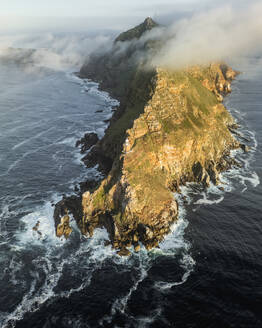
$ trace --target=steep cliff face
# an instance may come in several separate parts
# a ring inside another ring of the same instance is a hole
[[[112,119],[103,139],[99,141],[83,159],[87,166],[99,164],[101,170],[105,173],[105,177],[97,187],[82,194],[77,206],[73,205],[71,211],[69,202],[64,199],[63,204],[69,204],[66,209],[57,209],[56,226],[61,228],[61,223],[66,222],[59,213],[76,212],[77,223],[83,234],[92,236],[94,229],[100,225],[107,228],[113,246],[119,250],[122,255],[128,254],[126,247],[133,245],[137,251],[140,247],[139,241],[149,249],[156,246],[170,230],[170,226],[176,219],[179,210],[173,193],[179,190],[179,186],[189,181],[199,182],[206,186],[219,183],[218,173],[235,164],[229,153],[232,148],[240,147],[230,132],[235,126],[234,120],[222,104],[223,96],[231,91],[230,84],[236,74],[233,70],[223,63],[212,64],[205,67],[198,66],[178,71],[167,70],[160,67],[149,68],[145,63],[145,54],[137,61],[137,50],[146,49],[148,44],[128,45],[127,52],[121,53],[120,57],[114,56],[120,44],[136,32],[141,32],[141,27],[146,25],[150,29],[156,26],[146,20],[143,25],[120,35],[116,40],[110,54],[95,57],[81,69],[80,76],[94,78],[100,81],[102,86],[120,100],[121,104]]]
[[[92,195],[88,192],[84,193],[82,198],[83,216],[81,227],[83,233],[92,233],[93,229],[104,220],[109,222],[111,238],[115,247],[121,248],[134,244],[135,247],[140,240],[147,248],[155,247],[169,230],[170,224],[176,219],[178,210],[177,205],[174,199],[173,192],[179,190],[179,185],[189,181],[201,182],[206,186],[211,182],[218,183],[218,173],[232,164],[232,160],[229,156],[229,150],[239,146],[228,129],[234,124],[234,120],[221,102],[222,94],[230,91],[230,82],[236,74],[224,64],[214,64],[207,67],[197,67],[184,71],[169,71],[158,68],[150,81],[151,89],[151,96],[143,108],[143,112],[134,120],[131,128],[126,131],[126,137],[122,146],[122,153],[115,160],[112,169],[100,186]],[[139,90],[139,84],[134,84],[134,93]]]

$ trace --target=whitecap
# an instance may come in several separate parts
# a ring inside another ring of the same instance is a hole
[[[70,137],[66,138],[58,142],[57,143],[57,144],[61,144],[68,145],[71,147],[75,148],[75,146],[77,139],[76,137]]]
[[[31,282],[30,290],[24,295],[22,300],[13,312],[8,314],[4,319],[2,327],[5,328],[15,327],[17,321],[21,320],[26,312],[34,312],[39,309],[39,307],[49,299],[55,295],[54,288],[57,284],[62,273],[64,262],[55,266],[55,271],[53,267],[54,263],[47,257],[43,258],[39,257],[38,259],[34,260],[34,264],[39,265],[45,271],[46,277],[44,284],[38,289],[36,288],[38,277],[34,274],[31,275],[36,277]]]
[[[164,291],[170,290],[172,288],[176,286],[184,284],[188,279],[191,273],[194,269],[196,263],[192,257],[188,254],[184,254],[182,259],[180,262],[181,266],[185,271],[180,281],[171,282],[167,282],[161,281],[155,282],[154,287],[155,288],[163,292]]]
[[[207,205],[218,204],[224,200],[224,196],[218,197],[220,198],[214,199],[212,200],[207,198],[207,194],[203,192],[200,194],[203,196],[200,200],[199,198],[196,202],[194,202],[195,205],[199,205],[203,204]]]
[[[23,227],[16,231],[15,235],[17,240],[17,245],[23,248],[30,247],[33,245],[36,245],[45,247],[45,244],[50,244],[60,246],[64,244],[65,240],[62,238],[60,239],[56,237],[54,221],[53,216],[54,208],[52,205],[60,200],[60,196],[59,198],[58,195],[54,195],[52,201],[48,201],[42,206],[40,206],[30,213],[21,218],[20,221]],[[33,229],[37,223],[39,221],[39,233]]]

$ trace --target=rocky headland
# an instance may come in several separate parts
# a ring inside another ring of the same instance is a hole
[[[230,150],[242,147],[245,151],[245,146],[240,144],[234,137],[237,126],[233,118],[223,105],[223,97],[231,91],[231,83],[238,73],[223,63],[213,63],[206,66],[197,66],[179,70],[173,70],[162,67],[153,67],[148,64],[150,57],[154,55],[164,41],[149,37],[151,31],[160,27],[151,19],[147,18],[144,23],[120,35],[107,53],[94,53],[81,70],[78,76],[91,79],[100,83],[100,88],[109,92],[111,96],[119,100],[120,106],[116,109],[103,138],[99,141],[95,134],[86,135],[77,143],[84,155],[83,160],[88,167],[97,165],[105,177],[100,180],[83,181],[76,195],[65,198],[56,205],[54,214],[57,236],[69,236],[71,232],[68,213],[73,215],[82,233],[90,238],[97,227],[103,227],[107,229],[112,246],[119,250],[119,255],[129,255],[128,247],[133,246],[138,252],[142,244],[148,249],[156,247],[170,231],[170,227],[177,218],[179,209],[174,196],[186,182],[197,182],[206,187],[211,183],[219,184],[219,173],[228,169],[233,165],[238,165],[230,155]]]

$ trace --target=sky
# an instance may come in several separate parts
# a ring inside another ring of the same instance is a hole
[[[134,0],[130,1],[122,0],[49,0],[42,1],[32,0],[1,0],[0,7],[1,11],[1,15],[40,16],[64,16],[62,17],[74,16],[132,16],[152,14],[162,12],[164,8],[169,8],[178,5],[182,5],[200,2],[204,2],[205,1],[187,0],[166,0],[162,1],[158,0]]]
[[[93,28],[102,29],[120,30],[128,28],[140,22],[146,17],[150,16],[157,19],[162,23],[168,23],[172,20],[191,14],[200,10],[212,8],[218,4],[231,4],[238,7],[247,5],[256,0],[220,0],[219,2],[212,0],[113,0],[32,0],[0,0],[0,33],[13,32],[20,30],[20,32],[32,30],[54,30],[81,31]]]

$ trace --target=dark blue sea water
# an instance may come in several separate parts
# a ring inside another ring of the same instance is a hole
[[[180,203],[180,218],[159,248],[148,252],[144,250],[127,258],[121,258],[109,247],[105,247],[106,232],[99,228],[92,239],[85,239],[78,231],[72,220],[74,230],[69,240],[60,240],[55,237],[52,204],[66,194],[72,194],[77,183],[87,177],[93,177],[99,173],[94,169],[87,169],[81,164],[79,150],[75,148],[75,142],[86,132],[96,131],[101,137],[106,126],[105,120],[109,118],[116,103],[107,94],[99,92],[96,84],[89,81],[81,81],[68,72],[11,63],[0,64],[0,276],[0,327],[48,328],[53,327],[184,327],[262,327],[262,206],[261,169],[262,117],[262,67],[260,58],[254,58],[236,67],[243,72],[233,84],[233,92],[224,102],[240,124],[240,134],[249,140],[250,152],[235,151],[234,155],[242,164],[242,168],[224,173],[221,177],[223,191],[213,185],[205,192],[192,184],[182,188],[190,205],[184,206],[181,196],[175,195]],[[41,236],[31,229],[40,220]]]

